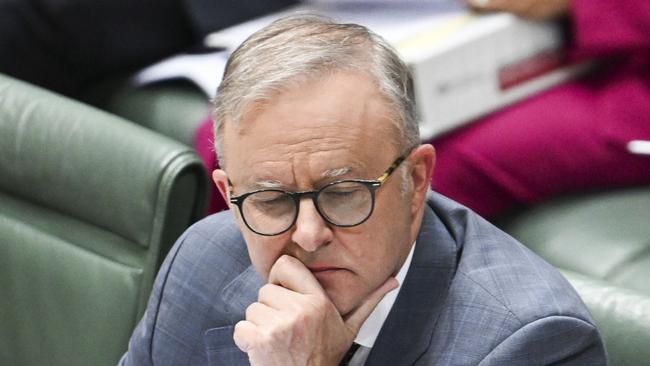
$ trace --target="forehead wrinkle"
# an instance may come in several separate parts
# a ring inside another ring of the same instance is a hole
[[[356,136],[361,135],[353,128],[316,128],[305,128],[300,131],[286,132],[284,141],[279,142],[289,154],[303,153],[307,153],[315,151],[349,149],[351,144],[351,136]]]

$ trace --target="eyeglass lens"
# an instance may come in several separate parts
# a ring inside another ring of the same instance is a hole
[[[335,225],[344,226],[354,226],[364,221],[371,214],[373,203],[372,191],[364,184],[359,182],[342,181],[325,187],[317,193],[317,207],[326,220]],[[295,221],[298,209],[298,202],[288,193],[277,190],[270,190],[253,193],[242,202],[242,214],[247,224],[255,231],[263,234],[272,235],[287,230]]]

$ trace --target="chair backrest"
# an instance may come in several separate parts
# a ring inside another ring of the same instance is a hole
[[[575,288],[589,309],[604,339],[611,366],[635,366],[648,364],[650,357],[650,296],[634,290],[622,288],[618,286],[569,271],[562,272]]]
[[[624,288],[629,288],[650,295],[650,223],[650,187],[635,187],[561,197],[519,213],[499,224],[504,230],[512,235],[556,267],[593,277]]]
[[[650,187],[637,187],[561,197],[498,221],[500,226],[546,260],[561,270],[579,293],[592,314],[604,338],[611,366],[633,366],[647,364],[650,359]]]
[[[112,79],[107,82],[94,86],[84,98],[90,103],[113,114],[120,116],[190,146],[194,145],[195,132],[201,123],[206,119],[210,104],[208,97],[196,86],[188,81],[176,79],[162,81],[143,86],[134,86],[130,77],[126,79]]]
[[[207,180],[199,159],[190,148],[132,123],[52,93],[0,75],[0,365],[114,365],[126,348],[131,331],[144,311],[156,270],[165,254],[183,230],[202,215],[204,207]]]

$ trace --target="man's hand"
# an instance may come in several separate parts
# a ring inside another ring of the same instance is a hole
[[[471,7],[479,11],[504,11],[513,13],[524,18],[539,20],[544,20],[556,18],[567,14],[569,9],[569,0],[466,0]]]
[[[361,305],[343,319],[317,280],[307,268],[296,258],[285,255],[277,260],[270,271],[268,283],[260,289],[258,301],[247,307],[246,318],[235,325],[234,341],[242,351],[248,353],[249,359],[252,365],[280,365],[284,366],[301,365],[337,365],[353,341],[361,326],[385,294],[398,286],[397,281],[391,277],[364,300]]]

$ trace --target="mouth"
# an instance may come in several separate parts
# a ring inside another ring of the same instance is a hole
[[[331,271],[342,270],[344,269],[342,268],[334,266],[321,265],[323,266],[318,265],[320,266],[308,266],[308,269],[313,273],[318,273]]]
[[[313,266],[308,266],[308,268],[320,283],[324,286],[331,285],[337,282],[342,279],[341,276],[349,271],[345,268],[327,265],[315,265]]]

